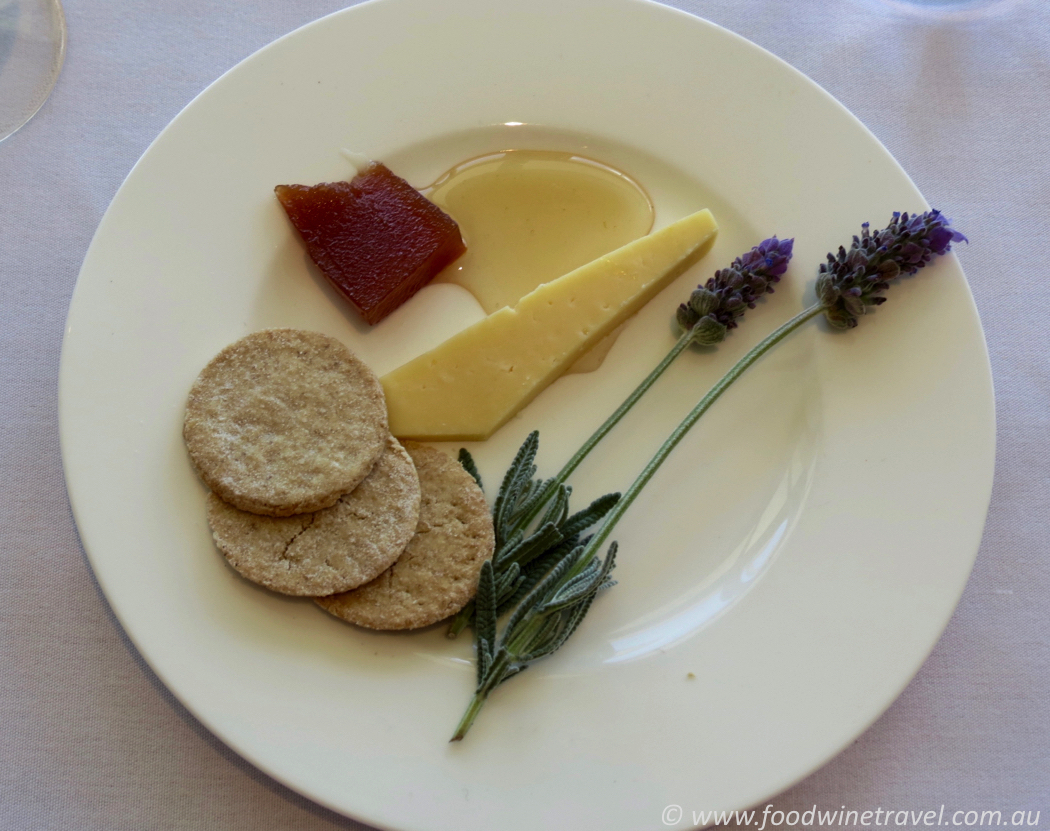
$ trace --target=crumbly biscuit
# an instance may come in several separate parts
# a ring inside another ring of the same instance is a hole
[[[344,592],[374,579],[398,558],[417,529],[420,509],[420,485],[412,459],[394,437],[388,437],[386,448],[363,483],[330,507],[313,513],[284,517],[268,517],[245,512],[226,504],[213,493],[208,498],[208,519],[217,545],[232,566],[246,578],[283,594],[307,596]]]
[[[200,373],[190,392],[182,433],[191,459],[201,478],[222,500],[245,511],[271,516],[287,516],[315,511],[333,505],[340,496],[353,490],[368,474],[383,449],[388,432],[385,402],[380,383],[372,371],[340,342],[323,334],[289,329],[258,331],[226,347]]]
[[[347,621],[367,628],[387,630],[416,629],[438,622],[458,612],[474,595],[482,563],[493,555],[494,531],[489,507],[478,485],[456,460],[433,448],[413,442],[404,442],[418,470],[422,497],[418,530],[399,559],[373,581],[353,591],[315,600],[330,613]]]

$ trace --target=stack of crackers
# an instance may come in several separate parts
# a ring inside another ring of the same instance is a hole
[[[494,534],[489,508],[477,483],[458,462],[434,448],[413,442],[400,443],[389,432],[382,387],[372,371],[340,342],[323,334],[289,329],[257,331],[224,349],[200,373],[190,392],[183,432],[191,462],[209,488],[208,519],[216,544],[231,566],[247,579],[280,593],[314,598],[321,607],[348,622],[374,629],[416,629],[455,615],[474,595],[482,562],[493,554]]]

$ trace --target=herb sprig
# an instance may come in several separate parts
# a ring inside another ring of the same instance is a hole
[[[570,486],[560,483],[552,487],[551,480],[535,479],[539,434],[535,431],[526,438],[505,475],[493,506],[495,545],[492,567],[493,589],[497,616],[501,615],[519,602],[555,564],[580,545],[582,533],[603,518],[620,497],[619,493],[609,493],[595,500],[587,508],[569,515]],[[474,619],[477,601],[473,601],[452,619],[448,633],[453,638]],[[464,447],[460,452],[460,462],[480,484],[480,476],[469,452]],[[543,513],[533,531],[527,532],[542,509]]]
[[[525,584],[509,577],[512,567],[500,572],[495,560],[483,566],[476,599],[477,683],[475,693],[452,739],[463,739],[491,691],[538,659],[555,652],[579,626],[599,590],[614,584],[610,577],[618,545],[612,542],[603,561],[597,555],[618,521],[683,437],[730,385],[772,348],[814,318],[823,315],[834,328],[853,328],[870,307],[882,304],[891,279],[903,274],[914,274],[940,255],[949,252],[952,242],[967,241],[938,210],[920,214],[894,213],[888,227],[872,234],[866,222],[848,250],[842,247],[820,267],[816,286],[818,301],[782,325],[745,354],[703,397],[664,442],[626,492],[604,511],[604,521],[594,534],[565,551],[556,545],[530,562],[531,587],[499,599],[511,581],[520,589]],[[558,476],[545,481],[534,479],[538,433],[530,434],[503,483],[509,497],[498,501],[493,513],[511,534],[522,532],[546,508],[545,520],[552,517],[567,519],[569,489],[563,480],[618,419],[596,433]],[[689,344],[698,326],[723,338],[736,317],[721,320],[714,314],[720,307],[702,291],[714,292],[707,283],[679,308],[678,321],[689,328],[679,341]],[[649,388],[648,378],[614,414],[621,416]],[[514,608],[501,633],[496,632],[500,608]],[[653,373],[659,375],[681,350],[677,345]],[[551,523],[541,521],[539,534]],[[725,327],[720,331],[705,318]]]
[[[615,564],[616,545],[614,541],[603,561],[599,561],[587,544],[578,545],[554,563],[547,573],[522,598],[515,608],[501,634],[497,635],[498,602],[494,567],[487,561],[483,566],[479,580],[476,609],[477,657],[477,686],[476,691],[451,740],[460,741],[469,729],[491,691],[497,686],[520,672],[533,662],[551,654],[561,647],[584,619],[597,592],[616,584],[609,575]]]

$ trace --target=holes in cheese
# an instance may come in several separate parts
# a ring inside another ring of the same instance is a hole
[[[381,378],[388,406],[390,430],[396,437],[437,441],[487,439],[567,369],[581,355],[627,319],[704,254],[718,231],[711,212],[703,210],[628,244],[530,292],[515,305],[497,311]]]

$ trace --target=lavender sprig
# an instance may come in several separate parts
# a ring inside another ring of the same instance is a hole
[[[704,396],[667,439],[621,498],[613,505],[595,533],[563,556],[549,560],[546,572],[518,602],[501,634],[496,631],[497,603],[494,567],[486,564],[478,592],[478,676],[476,690],[452,740],[463,739],[493,688],[560,647],[580,624],[597,592],[613,583],[608,575],[615,563],[616,541],[611,543],[604,561],[597,556],[620,518],[684,436],[730,385],[771,349],[809,321],[824,314],[836,328],[851,328],[868,306],[880,305],[892,275],[913,274],[950,249],[952,242],[967,241],[937,210],[920,215],[894,214],[890,226],[872,235],[865,224],[849,251],[840,248],[838,256],[828,255],[828,265],[820,268],[817,284],[818,301],[778,328],[745,354]],[[729,329],[715,314],[739,309],[739,304],[726,301],[700,314],[679,340],[687,342],[704,319],[712,319]],[[738,274],[731,274],[718,284],[705,286],[712,295],[728,298],[745,297]]]
[[[843,329],[855,327],[867,308],[882,304],[886,298],[881,294],[889,288],[889,281],[903,274],[911,275],[928,265],[933,258],[950,250],[951,243],[968,241],[964,235],[950,227],[950,220],[936,209],[922,214],[894,213],[890,225],[872,234],[867,223],[863,224],[860,236],[854,236],[849,251],[840,246],[837,255],[828,254],[827,263],[820,266],[816,287],[818,299],[826,308],[825,315],[831,326]]]
[[[783,240],[771,237],[733,261],[729,267],[716,271],[713,277],[693,291],[688,301],[679,306],[676,319],[683,330],[691,332],[693,341],[705,345],[713,345],[722,341],[730,330],[738,326],[737,320],[750,308],[754,308],[761,295],[774,292],[774,285],[786,271],[792,254],[793,239]]]
[[[497,543],[493,560],[496,565],[496,578],[503,604],[516,595],[511,583],[503,583],[504,573],[518,557],[516,546],[525,546],[530,558],[542,561],[548,547],[559,544],[553,529],[545,530],[547,524],[544,520],[530,536],[527,532],[537,519],[555,505],[568,477],[591,451],[634,405],[682,352],[692,344],[713,345],[722,341],[748,308],[753,308],[762,295],[770,293],[786,270],[792,254],[793,241],[771,237],[734,260],[729,267],[716,271],[714,277],[693,291],[688,301],[679,307],[678,320],[684,332],[666,356],[567,462],[560,472],[549,480],[532,480],[533,473],[525,474],[513,499],[498,500],[511,506],[497,525]],[[475,618],[475,603],[470,603],[453,618],[448,630],[449,637],[455,637]],[[600,499],[579,515],[600,519],[610,505]],[[537,438],[531,437],[525,443],[534,442],[530,452],[535,456]],[[540,537],[549,532],[549,546]]]
[[[896,274],[913,274],[928,264],[934,257],[951,251],[951,242],[967,241],[965,236],[950,227],[950,221],[937,210],[918,215],[895,213],[888,227],[872,235],[864,223],[860,237],[855,237],[849,253],[840,248],[840,257],[829,256],[829,262],[848,262],[853,250],[859,250],[865,257],[863,269],[853,268],[840,277],[821,265],[818,280],[818,301],[782,325],[745,354],[707,393],[665,441],[646,467],[608,513],[580,556],[594,555],[602,546],[616,524],[655,472],[686,433],[731,384],[771,349],[810,320],[824,313],[836,328],[850,328],[848,323],[843,327],[838,312],[844,288],[861,287],[861,294],[848,296],[871,298],[867,305],[878,305],[885,300],[880,294],[890,286],[888,280],[877,275],[890,273],[885,263],[893,261],[897,269]],[[838,294],[828,299],[820,298],[821,281],[834,287]]]

